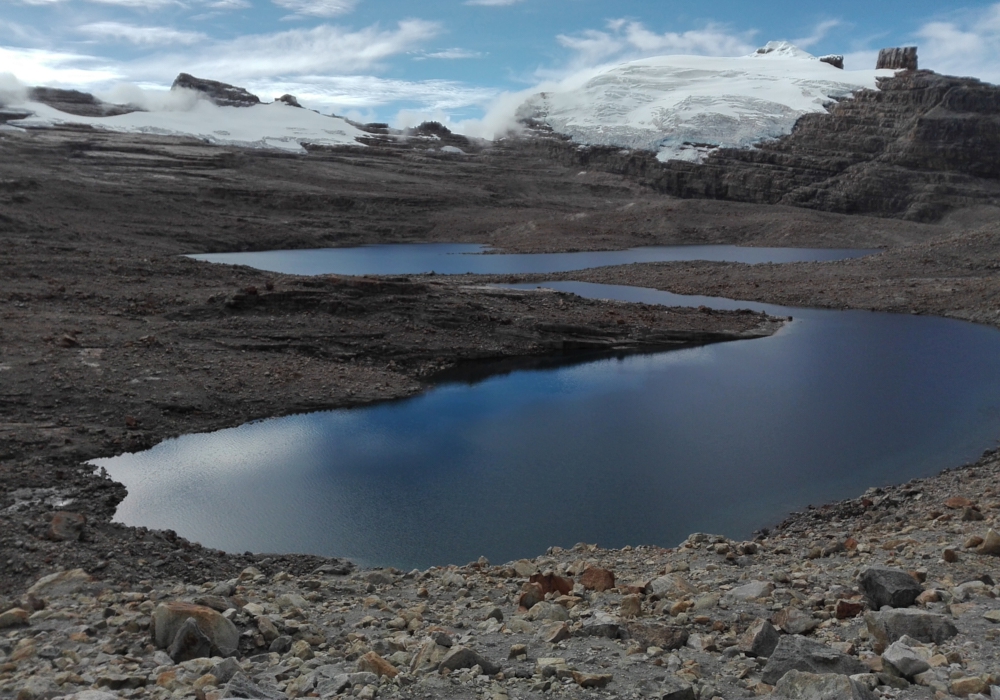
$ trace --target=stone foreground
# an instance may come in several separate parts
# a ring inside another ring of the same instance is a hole
[[[672,550],[648,546],[609,550],[585,544],[498,566],[485,561],[420,571],[358,570],[340,563],[323,565],[304,577],[281,572],[268,577],[252,566],[231,580],[191,585],[162,581],[120,585],[76,569],[46,576],[29,587],[0,618],[0,696],[23,699],[61,697],[94,700],[109,698],[238,697],[484,698],[490,700],[554,697],[709,699],[763,696],[778,698],[996,698],[1000,693],[1000,585],[1000,538],[998,528],[1000,453],[988,453],[977,464],[888,489],[872,488],[860,498],[800,513],[748,543],[697,533]]]

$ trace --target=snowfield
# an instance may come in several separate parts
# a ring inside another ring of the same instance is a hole
[[[844,71],[828,64],[786,42],[773,42],[749,56],[732,58],[693,56],[662,56],[635,61],[606,69],[578,84],[532,96],[518,109],[518,119],[535,119],[582,144],[597,144],[655,151],[661,161],[677,159],[698,162],[718,147],[747,148],[760,141],[789,134],[799,117],[809,112],[822,112],[831,99],[845,97],[862,88],[876,89],[876,77],[895,75],[893,70]]]
[[[193,136],[215,144],[262,148],[272,148],[304,153],[303,143],[322,145],[362,145],[355,138],[367,135],[341,118],[321,115],[308,109],[292,107],[280,102],[244,107],[220,107],[205,99],[194,99],[181,108],[139,112],[107,117],[87,117],[68,114],[38,102],[27,102],[17,106],[34,113],[29,118],[9,122],[15,127],[43,127],[61,124],[85,124],[96,128],[119,132]]]

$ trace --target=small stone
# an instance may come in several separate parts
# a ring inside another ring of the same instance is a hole
[[[972,549],[977,547],[984,542],[984,538],[977,536],[971,536],[964,542],[963,547],[965,549]]]
[[[623,598],[620,607],[620,616],[625,619],[639,617],[642,612],[642,602],[640,596],[636,595],[628,595]]]
[[[611,589],[615,587],[615,578],[613,573],[609,570],[598,567],[588,567],[583,573],[580,579],[581,583],[586,590],[592,590],[602,592]]]
[[[493,607],[487,614],[484,619],[486,620],[493,619],[499,622],[503,622],[504,616],[502,610],[498,607]]]
[[[975,551],[980,554],[996,556],[1000,556],[1000,534],[999,534],[991,528],[988,531],[983,542]]]
[[[960,520],[964,522],[975,522],[984,520],[985,516],[977,509],[972,507],[968,507],[964,509]]]
[[[905,678],[912,680],[914,676],[929,669],[929,663],[924,659],[912,648],[899,640],[891,644],[882,655],[883,662],[889,665]]]
[[[820,620],[814,618],[812,615],[794,607],[787,607],[776,613],[772,618],[772,622],[776,627],[789,634],[798,635],[805,634],[813,630],[819,626]]]
[[[540,585],[544,596],[550,593],[557,593],[561,595],[569,595],[572,591],[574,582],[570,579],[558,576],[550,572],[543,574],[534,574],[530,576],[529,583],[536,583]]]
[[[0,615],[0,629],[6,629],[14,627],[27,626],[29,622],[30,613],[20,608],[13,608],[1,614]]]
[[[61,511],[54,514],[46,534],[47,538],[54,541],[81,541],[84,537],[84,530],[87,520],[84,515],[71,512]]]
[[[474,650],[463,646],[456,646],[451,649],[441,661],[439,668],[454,671],[460,669],[471,668],[478,665],[486,675],[492,676],[496,674],[500,671],[500,666],[490,661]]]
[[[571,677],[572,672],[569,668],[565,659],[556,657],[543,657],[536,660],[536,673],[544,678],[550,678],[554,677],[559,679]]]
[[[626,630],[628,637],[642,648],[656,647],[666,650],[672,650],[679,649],[685,646],[689,635],[688,631],[682,627],[655,623],[641,623],[635,622],[627,625]]]
[[[948,548],[943,551],[943,560],[947,563],[956,563],[959,559],[958,553],[953,549]]]
[[[54,573],[43,577],[28,589],[27,593],[41,599],[74,595],[86,589],[95,588],[93,578],[81,569],[76,569]]]
[[[298,640],[293,643],[289,653],[295,657],[307,661],[315,657],[310,645],[306,640]]]
[[[931,589],[930,590],[926,590],[917,597],[916,603],[920,605],[924,605],[935,602],[939,602],[941,598],[940,594],[937,590]]]
[[[568,625],[564,622],[552,622],[542,626],[538,634],[539,639],[547,643],[555,644],[570,637],[570,631]]]
[[[515,644],[510,647],[509,656],[508,658],[512,659],[516,659],[527,655],[528,650],[527,645],[523,644]]]
[[[616,639],[621,636],[622,630],[618,618],[601,611],[595,611],[591,618],[584,620],[580,630],[580,634],[587,636],[605,637],[611,639]]]
[[[983,615],[983,618],[991,622],[996,623],[1000,623],[1000,609],[995,610],[991,610],[987,612]]]
[[[733,589],[728,592],[725,597],[739,601],[748,601],[768,597],[773,592],[775,587],[773,583],[762,581],[752,581],[748,583]]]
[[[592,674],[575,671],[571,671],[572,679],[582,688],[605,688],[612,679],[612,674]]]
[[[863,604],[857,601],[838,599],[835,608],[835,617],[839,620],[847,619],[855,617],[859,615],[863,612],[864,608]]]
[[[541,585],[537,583],[525,583],[522,587],[518,602],[518,609],[529,610],[538,603],[544,600],[544,591]]]
[[[378,677],[394,678],[400,673],[394,666],[375,652],[371,651],[362,656],[358,660],[358,671],[374,673]]]
[[[966,697],[973,694],[983,694],[990,693],[990,686],[986,681],[978,677],[965,677],[952,680],[949,690],[952,694],[961,697]]]
[[[973,506],[974,502],[964,497],[958,496],[953,496],[944,501],[945,508],[954,509],[961,509]]]
[[[292,637],[285,635],[280,635],[272,640],[268,648],[268,652],[284,655],[290,651],[293,643]]]

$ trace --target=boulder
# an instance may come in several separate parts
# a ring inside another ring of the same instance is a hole
[[[580,580],[585,589],[601,592],[608,590],[615,587],[615,578],[613,573],[609,570],[598,567],[588,567],[583,573]]]
[[[621,625],[618,618],[601,611],[595,611],[592,617],[584,620],[580,630],[580,635],[589,636],[605,637],[611,639],[616,639],[620,637],[622,633]]]
[[[167,653],[176,664],[199,658],[207,658],[212,655],[213,647],[212,641],[200,628],[195,619],[187,617],[181,625],[167,649]]]
[[[907,572],[897,569],[872,567],[863,571],[859,577],[859,584],[871,608],[877,610],[884,606],[899,608],[908,607],[914,604],[917,598],[923,591],[922,586],[911,576]]]
[[[210,641],[212,653],[221,656],[230,656],[236,652],[239,640],[239,631],[233,623],[218,612],[210,608],[180,601],[159,604],[153,612],[151,629],[154,643],[157,648],[165,649],[171,646],[188,619],[194,620],[201,633]]]
[[[686,596],[698,592],[684,577],[676,574],[669,574],[655,579],[649,583],[649,592],[654,596],[662,598],[674,598]]]
[[[887,664],[897,671],[899,675],[912,681],[913,677],[929,669],[930,664],[912,648],[901,641],[894,641],[882,654],[883,663]]]
[[[569,613],[563,606],[547,601],[542,601],[535,604],[524,617],[528,620],[537,621],[565,621],[569,619]]]
[[[198,78],[185,73],[180,73],[172,84],[171,89],[189,89],[203,94],[208,97],[210,101],[219,106],[238,107],[251,107],[260,103],[260,99],[243,88],[212,80]]]
[[[820,621],[812,616],[811,614],[794,607],[787,607],[777,612],[771,619],[774,625],[786,633],[799,635],[808,633],[820,625]]]
[[[629,623],[626,628],[626,632],[629,638],[642,648],[657,647],[667,650],[680,649],[686,645],[689,634],[687,630],[682,627],[655,623]]]
[[[489,660],[476,651],[470,648],[462,646],[456,646],[451,649],[440,662],[439,668],[452,671],[480,666],[485,674],[491,676],[499,673],[500,669],[499,665]]]
[[[880,652],[905,635],[924,643],[940,644],[958,634],[958,630],[946,616],[917,609],[901,609],[866,613],[865,620],[869,631],[875,641],[875,649]]]
[[[570,636],[569,626],[564,622],[551,622],[542,626],[537,635],[540,640],[551,644],[555,644],[566,639]]]
[[[868,669],[857,659],[842,653],[824,644],[797,635],[783,636],[769,658],[762,675],[762,679],[765,683],[774,684],[790,670],[806,671],[810,673],[851,675],[864,672]]]
[[[819,61],[826,63],[838,69],[844,69],[844,55],[839,55],[831,54],[819,57]]]
[[[880,50],[877,62],[876,69],[909,70],[916,71],[918,67],[917,47],[903,47],[901,48],[886,48]]]
[[[582,688],[605,688],[612,679],[612,674],[593,674],[576,671],[571,672],[572,679]]]
[[[28,589],[27,593],[38,598],[54,598],[74,595],[82,591],[100,587],[91,576],[81,569],[74,569],[59,572],[44,576]]]
[[[18,608],[13,608],[0,614],[0,630],[2,630],[14,627],[27,626],[29,622],[30,613],[24,609]]]
[[[726,593],[724,597],[732,600],[745,602],[746,601],[767,597],[773,592],[775,587],[773,583],[762,581],[752,581],[743,585],[733,589]]]
[[[301,104],[300,104],[295,96],[290,94],[285,94],[275,100],[277,101],[296,108],[302,108]]]
[[[983,542],[977,547],[975,551],[980,554],[996,556],[1000,556],[1000,534],[999,534],[991,528],[989,529]]]
[[[769,657],[777,646],[780,639],[780,635],[773,625],[767,620],[758,618],[738,640],[737,647],[740,651],[750,656],[763,657]]]
[[[844,675],[827,673],[819,674],[794,670],[789,671],[776,682],[771,698],[779,700],[875,700],[875,697],[867,686]]]
[[[418,650],[411,660],[410,669],[412,673],[429,673],[437,670],[441,662],[450,651],[450,647],[446,647],[439,644],[432,640],[427,640]]]
[[[529,579],[529,583],[538,584],[541,588],[543,595],[556,592],[562,595],[568,595],[572,592],[573,586],[573,581],[568,578],[562,577],[550,572],[544,574],[538,573],[531,575]]]

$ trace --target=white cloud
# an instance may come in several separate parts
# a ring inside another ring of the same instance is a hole
[[[415,60],[432,59],[453,60],[472,59],[476,59],[484,57],[485,53],[459,48],[451,48],[434,52],[424,53],[415,57]]]
[[[574,53],[565,72],[595,66],[612,61],[617,62],[668,54],[724,56],[746,55],[757,47],[751,42],[756,32],[752,31],[733,33],[724,26],[710,23],[701,29],[659,34],[649,30],[641,22],[617,19],[608,21],[605,30],[588,30],[575,35],[557,35],[557,42]],[[542,75],[549,77],[559,75],[560,71],[542,71]]]
[[[208,7],[219,10],[230,10],[247,9],[253,6],[249,0],[213,0],[207,3]]]
[[[98,22],[79,26],[78,31],[88,36],[104,40],[118,40],[137,45],[191,45],[208,41],[208,35],[198,32],[181,31],[166,27],[149,27],[137,26],[116,22]]]
[[[119,67],[113,64],[91,56],[38,49],[25,49],[0,47],[0,65],[24,83],[34,85],[85,87],[117,80],[121,80],[124,76]]]
[[[333,17],[351,12],[357,4],[357,0],[271,0],[277,5],[292,11],[294,15],[303,16],[326,17]]]
[[[1000,82],[1000,2],[981,10],[963,12],[948,21],[941,20],[925,23],[916,33],[921,67],[931,69],[940,73],[975,77],[991,82]]]
[[[803,49],[807,49],[823,40],[828,35],[831,30],[840,26],[843,24],[840,20],[832,19],[821,22],[815,26],[811,34],[808,36],[792,40],[792,43]]]

